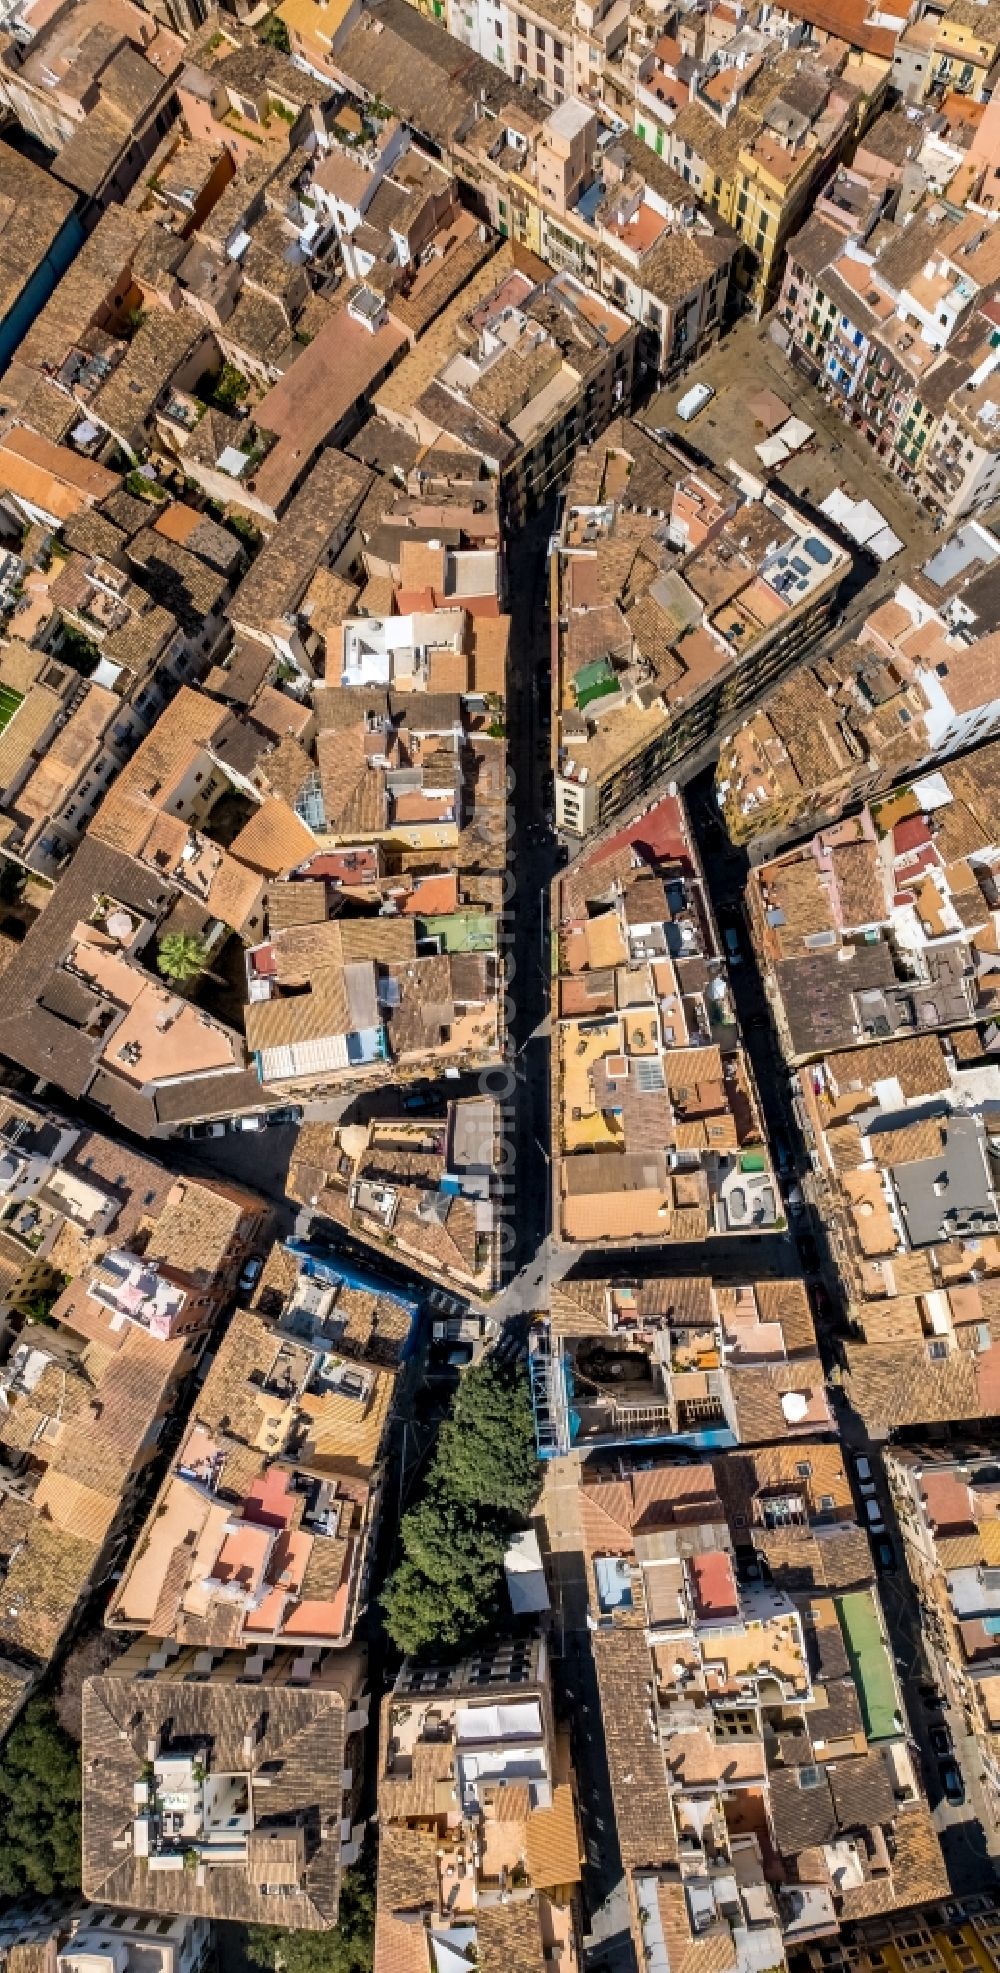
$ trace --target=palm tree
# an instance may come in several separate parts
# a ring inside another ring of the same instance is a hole
[[[205,942],[198,934],[174,932],[165,934],[158,946],[157,966],[161,975],[179,985],[189,984],[207,970],[208,952]]]

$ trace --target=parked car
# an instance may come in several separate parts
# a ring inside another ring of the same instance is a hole
[[[266,1112],[264,1119],[266,1127],[270,1128],[284,1126],[292,1126],[301,1124],[303,1117],[302,1107],[297,1105],[290,1105]]]
[[[773,1132],[771,1139],[775,1165],[779,1173],[784,1173],[792,1168],[792,1154],[786,1138],[779,1132]]]
[[[941,1759],[947,1759],[953,1755],[954,1747],[949,1727],[945,1722],[931,1726],[929,1733],[930,1743],[935,1754]]]
[[[694,420],[714,397],[714,388],[704,383],[700,383],[691,387],[680,399],[676,407],[677,417],[684,423]]]
[[[939,1763],[939,1775],[946,1798],[952,1806],[961,1806],[965,1800],[965,1788],[963,1776],[957,1763],[953,1759]]]
[[[865,1498],[864,1505],[870,1532],[874,1534],[885,1534],[885,1526],[879,1503],[876,1498]]]
[[[436,1106],[440,1100],[433,1089],[425,1088],[415,1088],[404,1094],[402,1101],[404,1110],[415,1111],[428,1109]]]
[[[887,1537],[878,1539],[874,1544],[874,1551],[876,1566],[880,1572],[894,1574],[898,1567],[895,1550],[891,1541]]]
[[[221,1138],[227,1134],[227,1125],[223,1122],[205,1122],[188,1126],[184,1134],[191,1139]]]
[[[266,1116],[261,1113],[232,1118],[229,1127],[232,1132],[237,1133],[262,1131],[266,1126]]]
[[[738,934],[734,927],[729,926],[725,928],[724,937],[728,961],[730,965],[734,967],[742,964],[742,952]]]
[[[936,1711],[941,1710],[943,1702],[941,1694],[937,1686],[928,1682],[923,1682],[918,1685],[918,1694],[925,1708],[929,1711]]]
[[[264,1262],[258,1257],[251,1257],[244,1265],[239,1277],[238,1286],[240,1294],[248,1294],[252,1292],[262,1272]]]
[[[866,1455],[859,1454],[854,1457],[855,1470],[858,1480],[862,1496],[874,1496],[876,1491],[875,1482],[870,1461]]]

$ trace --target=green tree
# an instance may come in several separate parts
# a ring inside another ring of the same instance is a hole
[[[250,559],[257,554],[263,544],[263,537],[259,528],[245,515],[236,511],[222,514],[222,524],[242,542]]]
[[[290,54],[291,46],[287,26],[276,11],[269,16],[258,31],[259,39],[286,55]]]
[[[246,1954],[251,1963],[269,1973],[370,1973],[373,1958],[376,1894],[375,1846],[369,1840],[358,1863],[345,1873],[341,1887],[338,1926],[329,1932],[289,1931],[273,1927],[253,1926],[248,1929]]]
[[[101,661],[100,646],[75,626],[64,619],[57,656],[85,678],[91,676]]]
[[[381,1598],[388,1634],[399,1649],[410,1655],[441,1647],[455,1652],[468,1647],[499,1621],[502,1605],[503,1557],[510,1535],[522,1526],[539,1489],[530,1398],[523,1369],[505,1368],[488,1359],[467,1372],[441,1434],[420,1501],[404,1516],[401,1526],[403,1556]]]
[[[498,1617],[504,1546],[499,1533],[484,1524],[481,1515],[463,1503],[432,1493],[405,1517],[401,1529],[404,1558],[388,1586],[383,1601],[390,1636],[400,1649],[411,1655],[432,1646],[458,1650]]]
[[[250,386],[247,379],[234,364],[226,361],[214,383],[211,396],[211,402],[221,410],[231,411],[248,396]]]
[[[81,1767],[79,1750],[61,1727],[50,1701],[38,1699],[31,1701],[8,1738],[0,1756],[0,1897],[16,1898],[30,1892],[46,1895],[76,1889],[80,1886],[81,1820]]]
[[[9,858],[0,858],[0,904],[12,905],[20,902],[26,883],[26,870]]]
[[[165,934],[159,944],[157,954],[157,967],[162,976],[177,984],[187,985],[207,970],[208,952],[205,942],[198,934],[174,932]]]
[[[14,1304],[19,1314],[24,1316],[27,1320],[51,1327],[58,1326],[53,1323],[51,1311],[68,1284],[69,1277],[62,1275],[56,1280],[50,1281],[46,1285],[36,1288],[24,1299],[14,1298]]]
[[[460,1499],[485,1508],[499,1508],[519,1516],[528,1515],[538,1493],[539,1478],[530,1395],[523,1369],[504,1367],[488,1356],[466,1374],[457,1393],[451,1417],[442,1428],[434,1468],[447,1470],[449,1489]]]

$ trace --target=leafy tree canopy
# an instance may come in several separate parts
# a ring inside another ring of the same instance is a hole
[[[524,1373],[488,1359],[465,1374],[450,1417],[442,1429],[420,1501],[404,1516],[401,1527],[403,1558],[388,1583],[382,1601],[388,1633],[398,1648],[410,1655],[437,1648],[457,1652],[471,1644],[500,1619],[504,1552],[510,1535],[522,1525],[539,1489],[531,1404]]]
[[[383,1599],[390,1634],[401,1650],[414,1654],[429,1645],[457,1650],[497,1615],[505,1543],[467,1506],[430,1493],[404,1520],[401,1533],[406,1557],[395,1572]]]
[[[31,1700],[0,1752],[0,1896],[14,1898],[30,1892],[46,1895],[79,1888],[81,1843],[81,1767],[79,1750],[62,1728],[49,1700]]]
[[[1,858],[0,863],[0,903],[10,905],[20,901],[26,884],[26,870],[8,858]]]
[[[448,1487],[458,1498],[485,1507],[497,1507],[522,1516],[530,1511],[538,1491],[538,1471],[531,1400],[524,1371],[512,1371],[488,1357],[468,1372],[458,1391],[450,1420],[442,1427],[434,1471],[446,1473]]]
[[[204,942],[196,933],[166,933],[159,944],[157,955],[158,971],[165,977],[179,983],[187,983],[202,973],[206,968],[208,955]]]
[[[290,54],[291,46],[287,25],[276,11],[266,19],[258,32],[260,39],[284,54]]]
[[[247,1958],[267,1973],[370,1973],[373,1957],[375,1914],[375,1845],[368,1843],[359,1863],[345,1873],[341,1888],[338,1926],[330,1932],[286,1931],[279,1928],[250,1926],[247,1938]]]

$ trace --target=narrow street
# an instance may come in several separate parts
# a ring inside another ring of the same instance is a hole
[[[511,1235],[512,1273],[532,1266],[549,1228],[549,1043],[544,1028],[550,1007],[548,894],[555,868],[556,842],[545,822],[542,779],[548,756],[549,655],[548,544],[556,515],[547,507],[518,538],[510,553],[509,604],[512,620],[510,676],[508,682],[509,854],[510,894],[502,931],[508,974],[508,1061],[516,1082],[507,1106],[508,1180],[512,1180],[507,1209]]]

